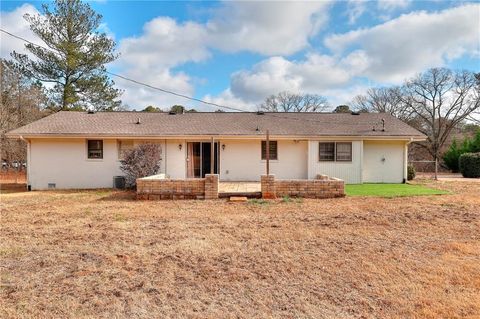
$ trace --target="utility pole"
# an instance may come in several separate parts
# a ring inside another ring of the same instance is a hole
[[[269,130],[267,130],[266,133],[266,172],[267,176],[269,175],[270,171],[270,143]]]
[[[214,138],[212,135],[211,140],[211,157],[210,166],[211,164],[210,174],[214,174],[214,161],[215,157],[214,154],[215,156],[214,148],[215,150],[214,145]]]

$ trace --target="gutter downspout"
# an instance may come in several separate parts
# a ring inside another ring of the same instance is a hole
[[[27,150],[26,169],[26,176],[27,190],[30,191],[31,191],[30,179],[29,180],[30,174],[30,167],[31,149],[31,145],[30,140],[25,139],[21,134],[20,136],[20,140],[25,141],[27,144]]]
[[[165,152],[164,158],[165,156],[164,161],[165,168],[164,173],[166,178],[167,176],[167,142],[165,138],[164,143],[164,154]]]
[[[405,143],[404,152],[404,182],[405,184],[408,180],[408,146],[413,142],[413,138],[409,138],[411,139],[409,141]]]

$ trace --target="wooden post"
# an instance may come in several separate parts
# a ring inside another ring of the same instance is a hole
[[[269,166],[270,157],[269,134],[269,130],[267,130],[266,133],[266,174],[268,177],[270,170],[270,164]]]
[[[214,139],[215,138],[211,137],[211,159],[210,163],[211,165],[210,174],[214,174],[214,161],[215,157],[214,154],[215,156],[214,149]]]

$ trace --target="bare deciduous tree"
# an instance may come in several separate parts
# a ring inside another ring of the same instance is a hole
[[[469,120],[470,120],[478,124],[480,124],[480,106],[478,105],[480,102],[480,73],[475,73],[474,75],[476,83],[475,88],[471,97],[473,99],[472,103],[477,103],[477,107],[475,111],[473,112],[469,118]]]
[[[422,73],[407,81],[403,87],[401,97],[401,101],[412,114],[413,117],[419,120],[419,124],[415,127],[428,137],[425,147],[435,160],[440,159],[440,151],[453,129],[457,127],[476,111],[478,110],[479,106],[477,87],[477,82],[474,73],[466,71],[454,71],[443,68],[434,68]]]
[[[265,100],[259,107],[260,110],[271,112],[319,112],[323,111],[328,107],[328,103],[326,98],[320,95],[314,94],[304,94],[288,92],[284,91],[276,95],[272,95],[266,98]]]
[[[1,93],[0,108],[0,146],[2,159],[10,163],[14,161],[25,162],[26,158],[26,145],[24,141],[5,138],[5,133],[9,131],[34,121],[48,114],[44,109],[47,101],[43,88],[40,84],[33,82],[16,70],[12,63],[0,58],[0,75],[1,81],[0,89]]]
[[[370,88],[365,95],[358,95],[352,102],[356,110],[371,112],[385,112],[403,120],[425,134],[428,138],[426,143],[416,143],[427,151],[434,160],[438,160],[442,149],[454,129],[459,128],[466,120],[475,121],[480,115],[480,75],[467,71],[454,71],[444,68],[432,68],[406,81],[403,85],[389,88]]]
[[[139,178],[157,174],[160,168],[161,154],[161,149],[158,144],[148,143],[141,144],[131,150],[124,153],[120,168],[126,174],[126,186],[132,187],[136,185],[136,179]]]
[[[372,88],[368,89],[365,95],[359,95],[354,98],[352,102],[355,110],[359,111],[370,112],[389,113],[396,117],[405,121],[409,121],[412,116],[412,112],[402,100],[402,88],[398,86],[390,87]]]

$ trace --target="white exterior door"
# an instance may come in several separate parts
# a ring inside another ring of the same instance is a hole
[[[363,182],[366,183],[403,183],[404,159],[405,142],[401,141],[364,141]]]

